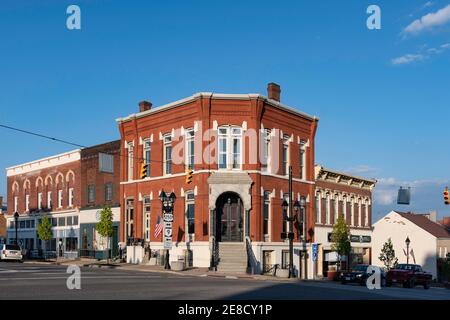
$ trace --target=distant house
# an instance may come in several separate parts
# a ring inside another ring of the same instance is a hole
[[[383,262],[379,260],[379,256],[384,243],[391,238],[396,255],[398,259],[399,263],[407,263],[407,247],[405,242],[406,238],[410,238],[409,253],[409,263],[421,264],[424,270],[432,274],[435,280],[438,274],[437,267],[437,259],[446,257],[450,250],[450,232],[442,225],[436,222],[436,214],[433,212],[429,214],[420,214],[392,211],[382,218],[373,225],[374,228],[372,236],[372,262],[374,265],[383,266]]]

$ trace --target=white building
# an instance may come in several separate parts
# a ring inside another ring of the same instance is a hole
[[[441,225],[436,222],[436,213],[426,214],[404,213],[402,212],[392,211],[375,223],[372,238],[372,261],[374,265],[384,266],[382,262],[378,259],[383,245],[390,237],[399,263],[407,263],[407,249],[405,241],[407,237],[410,239],[409,252],[409,263],[420,264],[426,272],[433,274],[433,279],[437,279],[437,259],[445,257],[450,250],[450,233]]]

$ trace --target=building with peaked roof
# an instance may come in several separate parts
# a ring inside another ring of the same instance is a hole
[[[438,279],[438,259],[446,257],[450,251],[450,232],[442,225],[436,222],[436,216],[434,213],[428,214],[419,214],[407,212],[392,211],[375,223],[372,238],[372,262],[374,265],[383,266],[379,258],[383,245],[390,237],[399,263],[407,263],[407,258],[409,254],[409,263],[420,264],[424,270],[431,273],[434,279]],[[405,242],[406,238],[410,238],[409,253],[407,249]]]

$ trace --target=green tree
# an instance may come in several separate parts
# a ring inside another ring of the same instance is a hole
[[[398,262],[398,260],[395,255],[395,251],[390,237],[388,239],[383,245],[383,247],[379,256],[379,260],[382,261],[385,266],[388,270],[396,266]]]
[[[333,228],[331,238],[332,246],[332,250],[336,251],[339,256],[339,269],[342,262],[342,256],[347,256],[348,257],[351,251],[350,230],[343,216],[341,214],[338,218]]]
[[[110,207],[104,207],[101,212],[100,215],[100,220],[95,227],[97,231],[101,236],[106,238],[107,240],[107,263],[109,263],[109,240],[111,236],[112,238],[113,232],[113,215],[112,211]]]
[[[44,260],[46,256],[46,254],[45,256],[46,248],[46,243],[52,239],[52,226],[50,220],[47,216],[43,216],[39,224],[38,223],[38,228],[37,230],[39,239],[45,243],[44,256]]]

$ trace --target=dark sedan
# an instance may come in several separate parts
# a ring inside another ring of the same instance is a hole
[[[368,273],[368,269],[370,265],[362,264],[360,265],[355,265],[350,271],[346,271],[341,273],[340,278],[342,284],[351,283],[357,283],[361,285],[366,285],[367,278],[373,273]],[[385,284],[385,273],[380,268],[382,278],[381,279],[381,285],[384,286]]]

